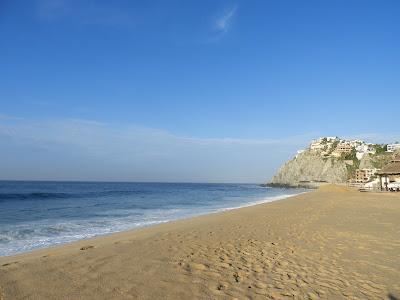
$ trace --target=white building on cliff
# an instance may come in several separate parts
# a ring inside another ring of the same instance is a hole
[[[394,143],[396,144],[388,144],[387,147],[387,152],[393,152],[399,149],[400,149],[400,144],[398,143]]]

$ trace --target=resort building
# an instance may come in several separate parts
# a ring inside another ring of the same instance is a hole
[[[388,185],[392,183],[398,182],[400,185],[400,155],[395,156],[392,161],[381,169],[381,170],[376,173],[379,177],[380,183],[380,188],[383,190],[388,190]]]
[[[351,140],[347,142],[353,147],[356,147],[365,143],[361,140]]]
[[[357,169],[355,172],[355,182],[360,183],[365,183],[371,180],[373,176],[377,173],[378,169]]]
[[[339,144],[338,144],[335,150],[336,151],[342,153],[350,153],[352,151],[353,147],[350,143],[341,143]]]
[[[387,152],[393,152],[400,149],[400,144],[396,143],[398,144],[388,144],[387,147]]]
[[[316,151],[318,151],[324,149],[325,145],[322,143],[322,139],[318,139],[320,140],[313,140],[311,144],[310,145],[310,149]]]
[[[339,157],[344,153],[345,154],[347,154],[351,152],[354,147],[349,143],[347,142],[341,142],[343,143],[339,143],[336,148],[332,153],[332,156]]]
[[[362,144],[355,147],[356,151],[356,156],[358,160],[361,160],[364,155],[367,154],[375,154],[376,152],[375,147],[374,149],[373,144]]]

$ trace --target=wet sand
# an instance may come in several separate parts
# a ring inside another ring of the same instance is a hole
[[[0,257],[0,299],[213,299],[389,299],[400,299],[400,193],[362,193],[341,187],[327,186],[316,191],[274,202],[160,225],[149,228],[121,233],[10,257]]]

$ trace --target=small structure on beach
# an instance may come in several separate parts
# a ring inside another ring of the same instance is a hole
[[[379,177],[381,190],[388,190],[388,186],[392,183],[397,183],[397,181],[400,185],[400,155],[396,155],[391,161],[390,163],[385,166],[379,171],[376,173]]]

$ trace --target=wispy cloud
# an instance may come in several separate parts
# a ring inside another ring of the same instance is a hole
[[[271,176],[280,163],[287,159],[309,140],[310,136],[301,136],[278,139],[205,138],[189,137],[174,134],[165,130],[126,124],[113,124],[77,119],[69,119],[40,121],[15,118],[11,119],[0,119],[0,146],[2,171],[1,178],[25,179],[30,176],[36,179],[129,180],[189,181],[240,182],[262,182]],[[84,173],[81,166],[85,166]]]
[[[71,20],[78,23],[88,25],[114,25],[118,26],[123,25],[130,25],[134,23],[133,17],[129,13],[129,11],[123,9],[123,8],[116,5],[112,5],[112,3],[104,3],[86,0],[37,0],[36,7],[37,17],[42,20],[52,22],[62,20]]]
[[[0,121],[5,120],[22,120],[22,118],[11,116],[10,115],[2,114],[0,112]]]
[[[202,138],[178,135],[162,129],[151,128],[130,124],[119,124],[77,119],[36,120],[0,115],[0,164],[2,168],[0,179],[106,180],[173,181],[232,182],[261,182],[268,179],[282,163],[293,156],[297,150],[306,147],[310,140],[321,135],[314,132],[301,135],[276,138],[268,138],[250,139],[230,137],[212,138]],[[367,133],[354,136],[373,142],[392,142],[400,139],[400,133]]]
[[[372,133],[365,133],[354,135],[344,137],[347,139],[359,139],[367,142],[376,143],[386,144],[387,143],[392,143],[396,141],[400,141],[400,133],[390,132],[380,133],[374,132],[376,133],[370,132]]]
[[[13,136],[18,139],[35,141],[45,144],[56,144],[74,146],[82,146],[83,148],[93,142],[90,136],[96,137],[98,142],[103,142],[109,148],[117,147],[136,140],[145,143],[152,140],[160,142],[168,141],[177,145],[206,146],[229,145],[249,146],[264,145],[298,145],[310,139],[311,135],[302,135],[276,139],[250,139],[226,137],[220,138],[202,138],[177,135],[165,130],[129,124],[112,124],[108,123],[82,119],[64,119],[56,120],[38,121],[3,115],[0,115],[0,135],[5,132],[13,132]],[[109,142],[117,139],[119,143],[115,144]]]
[[[37,16],[41,19],[49,21],[52,21],[58,19],[67,15],[71,13],[72,9],[72,5],[71,1],[65,0],[38,0],[36,3]]]
[[[237,13],[238,9],[237,5],[228,7],[221,13],[216,17],[212,18],[212,24],[207,33],[207,37],[206,37],[201,40],[201,43],[213,43],[218,42],[228,33],[232,26],[232,24]]]
[[[237,10],[237,5],[234,6],[226,10],[223,14],[223,15],[218,18],[215,22],[215,29],[219,31],[224,33],[228,32],[229,29],[232,23],[233,19],[236,14]]]

